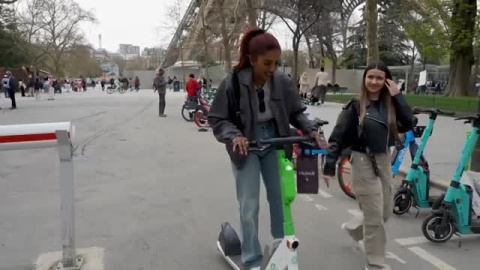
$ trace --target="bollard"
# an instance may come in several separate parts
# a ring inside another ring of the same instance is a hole
[[[73,152],[71,140],[74,134],[74,128],[70,122],[60,122],[58,123],[28,124],[26,125],[8,125],[0,126],[0,150],[16,150],[40,148],[50,148],[57,147],[59,153],[60,165],[60,187],[61,223],[62,231],[61,235],[62,245],[62,258],[54,267],[54,269],[61,270],[77,270],[81,269],[83,262],[83,258],[76,256],[75,247],[74,190]]]

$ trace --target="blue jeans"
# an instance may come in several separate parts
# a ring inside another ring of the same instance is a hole
[[[269,203],[270,211],[271,233],[274,239],[283,238],[284,234],[283,225],[283,210],[278,162],[275,149],[271,148],[261,152],[250,152],[244,165],[241,169],[238,169],[232,164],[233,171],[236,182],[237,197],[240,208],[240,215],[242,235],[242,263],[248,267],[259,266],[262,261],[262,252],[258,237],[258,220],[259,208],[260,186],[260,173],[266,188],[267,198]],[[262,139],[276,137],[276,130],[274,125],[270,124],[258,124],[256,131],[256,135],[257,139]]]

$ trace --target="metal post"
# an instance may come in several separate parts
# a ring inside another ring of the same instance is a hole
[[[60,184],[61,208],[62,230],[61,238],[62,244],[62,259],[56,269],[80,269],[83,262],[81,258],[76,258],[75,245],[75,223],[74,200],[74,171],[72,157],[73,154],[71,142],[69,136],[68,131],[64,130],[57,130],[56,134],[58,145],[60,164]]]

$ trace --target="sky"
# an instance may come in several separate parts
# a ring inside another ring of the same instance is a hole
[[[167,47],[171,37],[170,31],[164,27],[171,21],[167,13],[168,6],[172,5],[176,2],[183,2],[182,6],[184,11],[189,4],[189,0],[138,0],[121,2],[117,0],[75,0],[85,9],[90,10],[96,15],[97,23],[93,24],[85,24],[81,27],[84,32],[89,43],[95,48],[99,48],[99,34],[102,34],[102,47],[113,52],[118,51],[118,44],[131,44],[140,46],[142,51],[144,47],[163,46]],[[276,35],[283,47],[291,48],[291,33],[283,22],[279,21],[273,28],[271,32]],[[123,3],[132,3],[130,6]]]
[[[112,52],[116,52],[120,44],[130,44],[140,46],[141,52],[144,47],[162,46],[167,47],[170,41],[172,32],[165,26],[171,24],[171,20],[167,13],[168,7],[180,2],[183,12],[189,4],[190,0],[139,0],[129,1],[107,0],[76,0],[84,9],[93,11],[97,19],[97,23],[93,24],[83,24],[81,28],[84,32],[89,43],[95,48],[99,48],[99,34],[102,34],[102,47]],[[291,49],[292,34],[281,19],[269,30],[277,37],[283,49]]]

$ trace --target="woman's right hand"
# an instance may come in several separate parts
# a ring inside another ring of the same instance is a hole
[[[249,143],[247,138],[242,136],[240,136],[233,139],[233,149],[234,153],[238,148],[238,152],[242,155],[248,155],[248,149]]]

